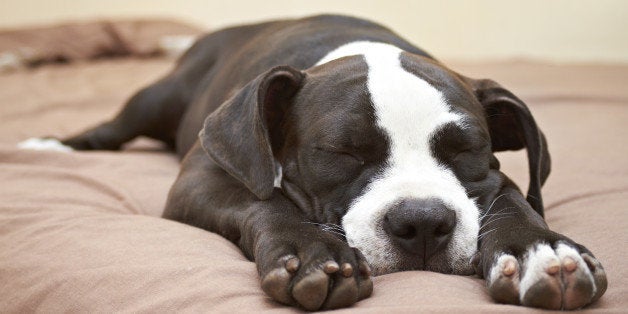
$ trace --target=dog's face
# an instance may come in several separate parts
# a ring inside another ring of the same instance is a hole
[[[368,54],[330,62],[308,72],[307,81],[296,97],[296,105],[291,113],[292,120],[287,123],[287,142],[280,158],[283,169],[283,182],[299,186],[299,198],[306,198],[314,217],[341,222],[348,242],[361,250],[377,274],[408,269],[423,269],[451,273],[467,273],[472,272],[469,261],[476,250],[479,227],[479,208],[466,187],[471,183],[487,179],[492,157],[489,134],[483,114],[483,109],[470,90],[454,74],[428,59],[399,52],[384,45],[371,48]]]
[[[368,43],[368,50],[357,46],[342,47],[319,65],[303,72],[284,67],[259,77],[208,119],[201,137],[204,149],[226,170],[244,183],[260,198],[268,197],[275,179],[285,195],[301,208],[312,221],[341,225],[348,243],[361,250],[376,274],[413,269],[422,269],[447,273],[468,274],[473,272],[470,260],[477,250],[481,214],[496,196],[504,177],[493,154],[497,150],[523,148],[527,139],[517,129],[525,129],[517,118],[517,112],[508,110],[508,98],[486,104],[487,95],[480,95],[482,88],[430,59],[409,54],[389,45]],[[228,124],[233,128],[252,128],[251,144],[245,144],[223,159],[215,153],[217,138],[206,138],[208,134]],[[514,128],[507,137],[496,134],[504,128]],[[368,52],[356,55],[350,52],[354,49]],[[491,112],[507,117],[486,117]],[[517,120],[517,126],[507,125]]]

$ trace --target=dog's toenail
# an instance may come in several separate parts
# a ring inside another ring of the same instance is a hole
[[[341,267],[342,275],[345,277],[351,277],[353,274],[353,267],[348,263],[343,263]]]
[[[564,270],[568,272],[572,272],[576,270],[577,266],[577,264],[575,260],[570,257],[566,257],[563,262],[563,266]]]
[[[549,266],[546,271],[548,274],[553,275],[557,274],[560,270],[560,265],[558,264],[553,264]]]
[[[510,276],[514,274],[516,270],[516,266],[514,261],[510,260],[505,262],[502,272],[505,276]]]
[[[323,267],[323,271],[328,274],[331,274],[337,272],[339,269],[339,265],[334,261],[329,261],[325,263]]]
[[[285,263],[285,267],[287,271],[292,273],[297,271],[300,265],[300,262],[298,258],[294,257],[292,258],[291,258]]]

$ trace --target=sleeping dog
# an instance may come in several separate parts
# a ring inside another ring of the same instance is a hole
[[[276,301],[310,310],[345,308],[372,294],[371,276],[406,270],[423,270],[462,275],[477,274],[486,278],[489,293],[496,302],[552,309],[577,309],[601,298],[608,285],[603,267],[587,248],[549,229],[544,221],[541,187],[550,172],[550,160],[545,139],[525,103],[495,81],[472,79],[453,72],[430,55],[378,24],[350,17],[325,15],[295,20],[287,20],[223,29],[200,38],[183,56],[170,74],[135,94],[113,120],[60,142],[76,150],[115,150],[139,135],[164,141],[183,158],[179,175],[170,192],[163,216],[219,234],[238,245],[246,256],[257,263],[262,289]],[[494,152],[527,149],[530,182],[526,197],[502,171]]]

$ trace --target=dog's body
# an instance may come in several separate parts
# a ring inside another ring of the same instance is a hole
[[[469,79],[449,70],[433,58],[382,26],[363,20],[339,16],[320,16],[224,29],[201,38],[181,59],[171,74],[136,94],[114,120],[61,142],[76,149],[116,149],[134,137],[144,135],[164,141],[184,157],[180,174],[171,190],[163,216],[216,232],[238,245],[247,257],[256,261],[264,291],[275,300],[310,310],[348,306],[372,294],[371,269],[377,274],[417,269],[459,274],[477,273],[487,279],[489,290],[495,301],[554,309],[576,309],[597,300],[606,290],[606,277],[600,264],[585,247],[549,230],[544,222],[540,188],[549,173],[549,160],[545,140],[524,103],[493,81]],[[527,148],[531,178],[527,200],[500,170],[494,151]]]

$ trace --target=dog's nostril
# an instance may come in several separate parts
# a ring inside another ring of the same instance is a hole
[[[401,223],[401,224],[395,222],[391,222],[387,214],[384,218],[384,228],[386,232],[396,237],[404,239],[411,239],[416,237],[416,231],[415,227],[410,224],[405,224]]]
[[[434,234],[436,237],[440,237],[445,236],[449,234],[451,230],[446,227],[444,226],[446,225],[441,225],[437,228],[436,229]]]
[[[434,235],[437,237],[441,237],[450,235],[450,233],[452,233],[454,229],[456,220],[455,221],[456,216],[454,211],[448,210],[443,214],[442,221],[440,224],[438,224],[435,230]]]

